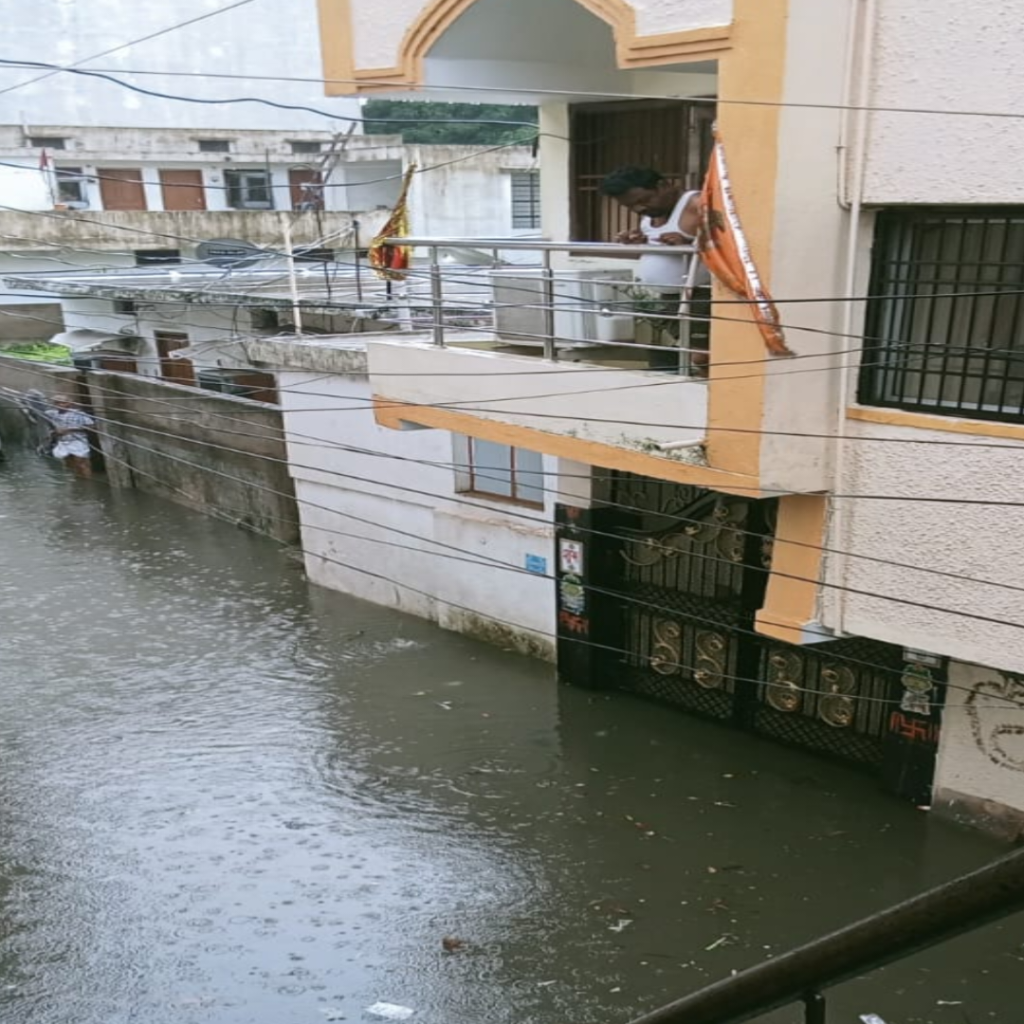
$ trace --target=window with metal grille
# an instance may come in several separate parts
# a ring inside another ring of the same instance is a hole
[[[541,225],[540,194],[539,172],[534,170],[514,171],[510,173],[511,185],[512,229],[539,229]]]
[[[88,203],[82,167],[58,167],[55,172],[59,200],[63,203],[84,205]]]
[[[66,149],[67,138],[61,137],[44,137],[37,136],[29,138],[29,145],[34,148],[40,148],[58,150],[62,150]]]
[[[456,491],[473,494],[540,508],[544,505],[543,462],[541,453],[461,435],[453,435],[456,470]]]
[[[290,144],[292,154],[318,154],[322,152],[322,142],[318,141],[293,140]]]
[[[234,209],[273,209],[271,178],[267,171],[258,169],[229,169],[224,172],[227,205]]]
[[[861,404],[923,410],[933,414],[1024,422],[1024,208],[933,208],[884,211],[877,219],[865,340],[858,395]]]
[[[603,178],[618,167],[629,165],[653,168],[689,190],[700,188],[712,151],[712,126],[715,115],[715,104],[709,100],[701,102],[679,101],[631,101],[571,106],[570,129],[572,239],[582,241],[612,241],[618,233],[637,227],[640,219],[613,199],[600,194],[599,187]]]
[[[226,153],[231,151],[231,141],[227,139],[200,139],[198,142],[198,148],[199,152],[212,153]]]

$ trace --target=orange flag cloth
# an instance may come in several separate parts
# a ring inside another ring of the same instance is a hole
[[[697,247],[708,270],[728,289],[739,298],[747,300],[769,352],[775,355],[793,355],[786,343],[778,312],[769,294],[763,286],[750,252],[748,243],[739,220],[731,187],[723,146],[716,129],[712,156],[702,192]]]
[[[408,237],[410,230],[407,198],[412,178],[417,170],[416,165],[411,164],[405,174],[400,194],[389,218],[381,230],[373,240],[369,249],[369,262],[381,278],[393,280],[403,280],[411,262],[411,249],[407,246],[397,246],[386,244],[385,240],[390,237]]]

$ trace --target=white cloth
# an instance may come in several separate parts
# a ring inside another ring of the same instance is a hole
[[[83,458],[88,458],[90,454],[90,448],[87,440],[81,440],[78,435],[69,435],[60,439],[51,452],[55,458],[63,459],[69,456]]]
[[[55,429],[74,431],[59,437],[52,451],[54,457],[60,459],[71,457],[87,458],[90,454],[89,440],[85,431],[94,425],[93,418],[80,410],[73,409],[53,410],[47,416]]]
[[[640,257],[636,276],[641,283],[664,293],[681,291],[685,285],[693,255],[673,247],[666,246],[666,253],[646,254]],[[645,236],[648,244],[660,244],[660,237],[665,234],[681,234],[691,243],[695,241],[695,237],[681,230],[679,221],[690,200],[699,193],[691,191],[682,195],[663,225],[654,226],[648,216],[641,217],[640,230]],[[710,284],[710,275],[703,263],[699,261],[693,284],[697,287],[704,287]]]

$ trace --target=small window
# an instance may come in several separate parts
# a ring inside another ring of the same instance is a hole
[[[512,229],[539,229],[541,225],[539,171],[512,171],[511,176]]]
[[[199,139],[198,144],[199,152],[210,153],[227,153],[231,151],[231,141],[227,139]]]
[[[182,262],[180,250],[174,249],[153,249],[149,250],[134,250],[136,266],[147,266],[177,264]]]
[[[85,189],[85,181],[82,167],[58,167],[55,172],[59,202],[70,204],[87,205],[87,197]]]
[[[259,169],[229,169],[224,172],[226,188],[227,205],[233,209],[273,209],[271,177],[267,171]]]
[[[37,136],[29,138],[30,147],[57,150],[63,150],[67,148],[66,144],[67,139],[63,137],[56,137]]]
[[[293,140],[291,143],[291,153],[299,155],[321,154],[322,150],[322,142],[316,141]]]
[[[857,397],[862,404],[923,411],[931,414],[1024,422],[1024,207],[976,208],[912,208],[884,211],[877,217],[863,359]]]
[[[542,508],[544,503],[543,457],[540,453],[480,439],[456,435],[454,441],[457,491]]]
[[[113,306],[114,312],[120,314],[135,315],[138,311],[137,303],[133,300],[114,300]]]

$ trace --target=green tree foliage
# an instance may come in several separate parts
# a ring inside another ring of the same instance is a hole
[[[446,103],[381,99],[372,99],[363,104],[364,130],[367,134],[400,134],[406,143],[458,145],[498,145],[517,142],[530,143],[536,135],[537,107],[460,103]]]

